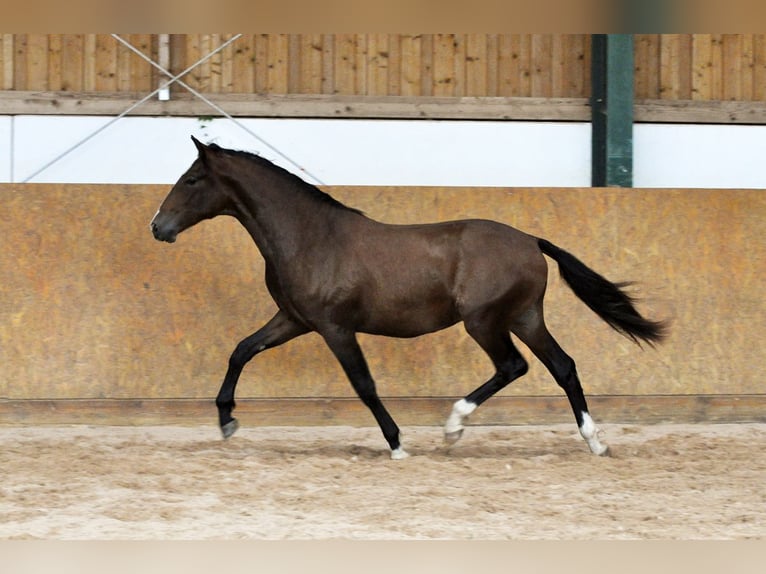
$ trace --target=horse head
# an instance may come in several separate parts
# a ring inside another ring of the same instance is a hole
[[[199,152],[198,157],[189,168],[178,180],[163,201],[150,224],[155,239],[171,243],[175,241],[178,234],[203,220],[212,218],[221,214],[233,214],[233,204],[225,192],[225,186],[215,170],[216,158],[220,149],[217,145],[207,146],[192,136],[193,141]]]

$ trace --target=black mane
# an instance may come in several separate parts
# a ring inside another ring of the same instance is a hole
[[[347,206],[321,190],[317,187],[307,182],[298,176],[266,159],[256,154],[247,151],[227,149],[215,144],[210,144],[209,147],[232,156],[245,158],[271,170],[292,181],[300,189],[323,203],[345,210],[360,214],[364,214],[360,210]]]

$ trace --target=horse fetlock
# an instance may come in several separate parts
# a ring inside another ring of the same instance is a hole
[[[583,411],[582,416],[582,422],[579,430],[581,435],[586,441],[592,453],[598,456],[608,456],[611,454],[608,446],[601,443],[598,436],[599,431],[589,413]]]
[[[477,407],[477,405],[462,398],[454,404],[452,411],[447,420],[444,430],[445,441],[449,443],[457,442],[462,436],[464,429],[463,423],[467,418]]]

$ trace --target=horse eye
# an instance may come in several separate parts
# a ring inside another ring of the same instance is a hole
[[[193,185],[197,183],[198,179],[199,178],[192,176],[190,176],[186,178],[184,182],[187,185]]]

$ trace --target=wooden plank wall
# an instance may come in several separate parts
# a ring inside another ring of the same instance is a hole
[[[407,35],[393,34],[261,34],[244,36],[196,69],[184,80],[197,90],[210,93],[311,94],[425,96],[494,96],[583,97],[589,89],[589,40],[587,35],[437,34]],[[93,34],[77,35],[6,34],[2,37],[3,49],[0,54],[3,82],[2,89],[26,91],[95,91],[106,92],[145,91],[156,84],[156,71],[108,35]],[[226,34],[171,34],[171,70],[179,73],[232,37]],[[157,36],[132,34],[124,38],[156,60]]]
[[[635,37],[635,94],[637,99],[687,100],[713,101],[766,101],[766,35],[762,34],[643,34]]]
[[[244,36],[186,77],[190,86],[207,93],[330,94],[369,96],[488,96],[567,98],[586,98],[590,91],[590,37],[586,35],[451,34],[265,34]],[[766,34],[642,34],[635,37],[636,99],[766,101]],[[108,35],[4,34],[0,37],[0,89],[21,91],[142,92],[155,88],[159,77],[154,69]],[[171,34],[171,69],[178,73],[232,36],[224,34]],[[129,34],[125,38],[156,61],[158,48],[157,35]]]
[[[265,322],[276,310],[263,284],[263,262],[246,234],[231,217],[205,222],[184,233],[173,246],[154,241],[147,225],[168,186],[5,184],[0,186],[0,236],[5,238],[0,260],[0,422],[144,421],[214,421],[214,398],[235,343]],[[611,279],[639,281],[640,308],[649,316],[673,320],[670,339],[658,348],[642,350],[613,332],[568,291],[551,264],[546,305],[549,328],[574,359],[599,420],[765,420],[766,403],[762,380],[766,331],[766,301],[762,295],[766,227],[766,195],[757,190],[696,190],[341,187],[327,191],[379,220],[402,223],[482,216],[503,221],[560,244]],[[381,394],[396,405],[395,414],[410,413],[409,423],[440,424],[451,402],[488,378],[493,367],[460,326],[412,340],[360,337]],[[355,398],[337,363],[316,335],[310,335],[258,356],[244,372],[239,388],[241,413],[253,408],[254,424],[373,422]],[[485,406],[478,421],[501,423],[572,420],[565,398],[543,367],[524,350],[531,363],[530,373]],[[69,412],[60,405],[75,404]]]

